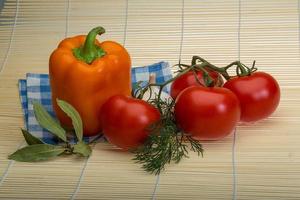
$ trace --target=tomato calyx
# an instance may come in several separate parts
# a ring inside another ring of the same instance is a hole
[[[231,63],[224,67],[218,67],[212,64],[203,58],[198,56],[193,56],[192,59],[191,66],[196,66],[197,69],[197,62],[205,63],[206,64],[206,68],[219,73],[227,80],[228,80],[235,76],[230,76],[227,70],[230,68],[235,66],[236,68],[236,76],[241,77],[245,76],[249,76],[256,71],[257,71],[257,68],[255,66],[256,61],[254,59],[252,66],[250,67],[247,66],[238,60]]]
[[[153,87],[154,86],[159,88],[159,91],[157,95],[157,99],[160,99],[161,97],[162,92],[165,86],[171,83],[175,80],[182,76],[183,75],[191,71],[195,67],[191,66],[189,66],[185,69],[182,69],[176,76],[162,83],[148,83],[146,86],[142,87],[142,82],[138,82],[133,90],[132,95],[133,97],[138,99],[142,99],[145,93],[149,90],[151,91],[151,87]],[[162,109],[160,104],[156,104],[157,108],[162,112]],[[177,66],[176,64],[175,66]]]
[[[208,62],[206,62],[206,61],[199,64],[197,64],[192,61],[192,64],[190,65],[179,63],[175,65],[173,65],[179,67],[179,70],[177,71],[179,74],[183,72],[187,69],[189,71],[187,72],[192,71],[194,75],[195,79],[199,85],[203,85],[203,86],[208,87],[212,87],[215,85],[214,82],[213,78],[209,75],[209,72],[214,71],[216,70],[212,70],[207,66],[212,65]],[[197,72],[202,72],[203,76],[204,85],[202,84],[198,77]],[[179,78],[181,76],[179,76],[175,78],[175,80]]]
[[[161,96],[164,87],[173,82],[182,76],[190,72],[193,72],[195,79],[198,83],[199,85],[203,85],[199,79],[197,73],[199,71],[203,73],[204,86],[208,87],[212,87],[216,85],[215,84],[213,78],[209,75],[210,69],[206,68],[209,63],[208,62],[204,62],[200,64],[191,65],[181,64],[179,60],[179,63],[174,65],[174,67],[179,67],[179,70],[176,71],[177,75],[174,77],[162,83],[149,83],[145,85],[147,86],[142,86],[143,82],[139,82],[135,85],[133,90],[132,91],[132,96],[135,98],[139,99],[143,99],[144,94],[145,94],[149,89],[151,93],[151,87],[155,86],[159,88],[159,91],[157,95],[159,100]],[[159,106],[158,104],[158,108],[160,109]]]
[[[256,71],[257,71],[257,67],[256,69],[255,64],[256,61],[254,59],[252,66],[253,67],[249,67],[239,61],[232,62],[232,63],[227,66],[228,68],[228,69],[233,66],[236,66],[236,75],[240,77],[247,76],[249,76]]]

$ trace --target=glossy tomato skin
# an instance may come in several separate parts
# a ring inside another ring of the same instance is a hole
[[[102,106],[100,120],[103,127],[103,132],[109,142],[125,150],[137,147],[144,142],[147,137],[149,133],[149,126],[156,122],[160,119],[160,112],[154,107],[146,102],[142,100],[136,99],[122,95],[117,95],[112,97]]]
[[[234,92],[237,96],[240,102],[241,106],[241,121],[247,122],[251,122],[263,119],[271,115],[276,109],[279,103],[280,99],[280,89],[278,84],[276,80],[270,75],[266,73],[262,72],[253,72],[250,76],[238,77],[233,78],[228,81],[224,84],[224,87],[229,89]]]
[[[195,86],[191,86],[180,93],[176,100],[175,107],[175,117],[178,125],[185,133],[193,135],[191,136],[198,140],[218,140],[230,134],[235,127],[240,118],[240,107],[239,102],[235,94],[229,90],[224,88],[214,87],[206,88],[208,87]]]
[[[195,76],[193,72],[191,71],[181,76],[172,83],[171,88],[171,96],[173,99],[177,99],[176,98],[181,91],[188,87],[193,86],[198,86],[200,85],[195,78]],[[214,83],[214,85],[219,86],[223,85],[223,80],[221,76],[218,72],[207,70],[209,72],[209,76],[213,79]],[[201,85],[205,85],[203,78],[203,72],[201,71],[197,71],[197,76],[201,84]]]

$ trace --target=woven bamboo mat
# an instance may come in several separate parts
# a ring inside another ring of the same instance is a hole
[[[47,1],[17,0],[6,0],[0,15],[0,169],[0,198],[5,199],[300,199],[300,121],[299,25],[299,0],[259,0],[255,1],[235,0],[194,1],[188,0],[175,1],[167,0],[140,1],[136,0],[116,0],[108,1],[86,0]],[[235,133],[221,141],[210,143],[204,143],[205,152],[204,159],[192,154],[190,158],[177,165],[171,165],[159,176],[150,175],[141,170],[139,165],[132,162],[130,154],[117,152],[108,144],[97,144],[90,159],[60,158],[50,162],[36,163],[19,163],[7,160],[7,155],[24,144],[19,128],[24,126],[17,88],[17,80],[25,77],[26,72],[47,73],[48,59],[51,52],[63,37],[85,33],[96,25],[103,25],[107,31],[103,38],[119,41],[129,50],[134,65],[144,65],[163,60],[175,64],[180,59],[187,63],[194,54],[200,55],[219,65],[224,65],[239,58],[248,65],[255,59],[260,69],[269,72],[277,78],[281,86],[282,96],[279,108],[270,118],[251,125],[240,124]]]

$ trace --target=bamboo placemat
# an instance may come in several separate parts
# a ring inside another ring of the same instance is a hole
[[[257,0],[253,1],[237,0],[192,1],[188,0],[175,1],[167,0],[142,1],[134,0],[90,1],[74,0],[58,1],[6,0],[0,15],[0,169],[0,198],[5,199],[222,199],[300,199],[300,127],[299,123],[300,101],[299,51],[300,47],[299,26],[299,0]],[[96,25],[103,25],[108,32],[101,38],[115,40],[125,45],[131,54],[133,65],[144,65],[163,60],[176,64],[180,58],[183,62],[188,62],[194,54],[200,55],[219,65],[225,65],[231,61],[239,59],[249,64],[255,59],[260,69],[269,72],[277,78],[281,86],[282,96],[279,108],[270,118],[251,125],[243,124],[238,126],[235,133],[221,141],[210,143],[204,143],[205,153],[203,159],[193,155],[179,164],[169,166],[166,172],[158,176],[149,175],[142,170],[139,165],[131,162],[132,154],[116,152],[110,144],[97,144],[90,159],[59,158],[54,161],[39,163],[19,163],[7,160],[7,155],[24,144],[19,128],[24,126],[17,88],[17,80],[25,77],[26,72],[47,73],[48,59],[51,52],[63,37],[85,33]]]

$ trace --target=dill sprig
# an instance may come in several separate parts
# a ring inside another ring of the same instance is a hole
[[[176,125],[175,120],[174,111],[173,113],[175,101],[170,99],[169,101],[164,101],[160,99],[159,94],[153,99],[148,102],[156,106],[160,110],[161,114],[161,120],[155,124],[149,127],[151,132],[149,136],[144,144],[133,151],[135,154],[134,160],[138,163],[141,163],[143,168],[150,173],[158,174],[165,169],[165,165],[169,164],[173,161],[175,163],[179,163],[183,157],[188,157],[189,150],[193,151],[198,153],[198,155],[203,155],[203,151],[202,146],[198,141],[194,139],[190,136],[186,134],[181,132]]]

